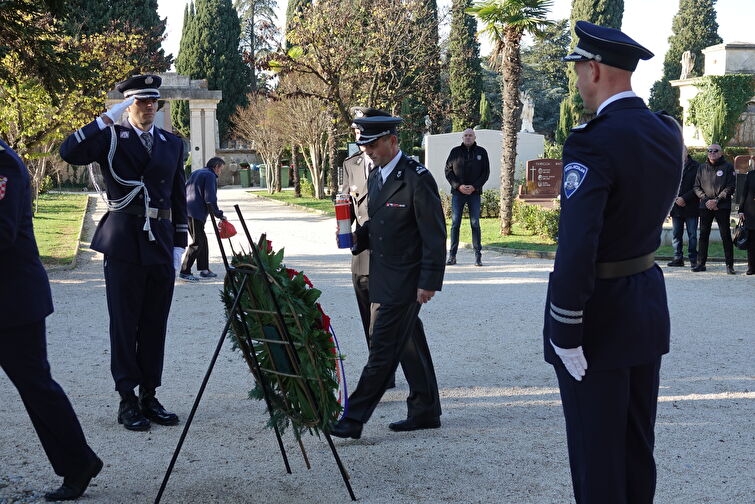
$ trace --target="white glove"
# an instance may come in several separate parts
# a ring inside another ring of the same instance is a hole
[[[182,258],[186,248],[178,247],[173,247],[173,262],[174,268],[177,272],[181,268]]]
[[[110,109],[103,113],[110,118],[113,123],[117,122],[120,118],[125,110],[132,104],[135,102],[135,98],[131,97],[126,99],[122,102],[115,105]]]
[[[577,381],[581,381],[585,373],[588,366],[583,351],[582,346],[567,349],[556,346],[553,342],[549,340],[555,351],[562,361],[568,371]]]

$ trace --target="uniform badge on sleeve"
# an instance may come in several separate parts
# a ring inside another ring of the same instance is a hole
[[[588,171],[587,167],[579,163],[570,163],[564,167],[564,175],[563,173],[564,181],[563,183],[564,187],[564,192],[567,199],[573,195],[581,185],[585,179]]]
[[[4,176],[0,176],[0,200],[4,199],[6,192],[8,178]]]

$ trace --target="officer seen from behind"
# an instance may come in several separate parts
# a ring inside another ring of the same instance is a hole
[[[88,445],[76,415],[64,391],[52,378],[46,352],[47,348],[45,320],[53,311],[50,287],[46,272],[40,260],[32,224],[32,207],[29,175],[26,167],[16,153],[4,142],[0,141],[0,262],[3,266],[3,277],[0,283],[0,366],[17,389],[48,458],[56,474],[64,478],[62,487],[45,495],[47,500],[73,500],[82,495],[91,481],[102,469],[103,463]]]
[[[670,116],[652,113],[631,88],[631,76],[640,59],[650,59],[654,54],[620,31],[579,21],[574,28],[579,41],[573,52],[563,59],[575,63],[578,90],[586,108],[597,112],[596,118],[573,129],[564,146],[559,245],[547,292],[543,329],[545,360],[555,367],[566,423],[567,442],[574,494],[578,504],[652,503],[655,490],[654,431],[661,356],[669,351],[669,316],[664,276],[653,257],[660,243],[662,225],[677,194],[681,175],[683,142],[679,125]]]
[[[175,414],[165,410],[154,394],[161,383],[166,332],[176,273],[188,238],[188,233],[182,141],[172,134],[153,125],[162,78],[156,75],[142,75],[133,77],[119,84],[116,89],[124,94],[125,100],[69,136],[60,147],[61,158],[73,165],[82,165],[98,162],[106,185],[108,210],[99,223],[90,247],[104,254],[104,271],[110,326],[111,354],[111,372],[121,398],[117,421],[127,429],[141,431],[149,429],[151,421],[163,425],[175,425],[180,421]],[[129,117],[120,124],[114,124],[127,109]],[[133,392],[139,385],[139,399]]]

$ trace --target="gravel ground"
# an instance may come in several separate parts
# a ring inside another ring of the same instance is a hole
[[[442,429],[393,434],[386,425],[405,416],[406,381],[400,375],[395,389],[387,392],[359,441],[335,440],[359,501],[367,503],[564,503],[572,500],[563,418],[554,372],[542,359],[541,324],[547,277],[553,262],[485,253],[483,268],[474,268],[472,252],[463,249],[458,255],[459,265],[447,269],[443,290],[421,312],[436,367],[444,410]],[[687,269],[666,269],[672,319],[672,352],[664,359],[657,422],[658,503],[754,503],[755,403],[753,357],[755,277],[725,276],[724,265],[712,265],[707,273],[693,274]],[[245,398],[252,379],[242,359],[226,341],[162,502],[195,503],[224,502],[311,503],[349,500],[326,441],[313,437],[303,439],[313,468],[307,471],[292,435],[283,436],[294,474],[286,474],[273,433],[265,428],[266,416],[262,404]],[[54,377],[68,393],[93,448],[106,464],[81,501],[94,503],[152,503],[182,428],[156,426],[144,433],[128,432],[115,423],[118,401],[109,371],[108,325],[101,255],[89,251],[84,243],[77,269],[50,273],[56,312],[48,318],[48,351]],[[348,252],[334,248],[332,219],[252,198],[237,188],[219,191],[220,205],[231,214],[231,205],[239,202],[254,235],[265,231],[276,247],[286,246],[286,264],[304,270],[323,294],[321,300],[339,336],[350,386],[355,386],[367,354],[350,280]],[[177,282],[169,326],[161,401],[185,420],[218,340],[223,322],[219,280],[192,284]],[[0,503],[35,502],[60,481],[49,466],[17,393],[4,374],[0,374]],[[86,220],[84,240],[88,241],[102,210],[102,202]],[[211,236],[211,269],[223,271],[215,239]]]

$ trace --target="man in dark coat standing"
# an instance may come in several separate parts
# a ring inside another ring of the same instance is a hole
[[[154,395],[161,384],[166,330],[176,274],[188,237],[182,141],[172,134],[153,125],[162,78],[156,75],[139,75],[120,83],[117,87],[126,99],[68,137],[60,148],[61,157],[73,165],[83,165],[98,162],[106,185],[108,211],[99,222],[90,247],[104,254],[104,270],[110,326],[111,352],[111,370],[120,398],[118,420],[126,429],[142,431],[150,428],[150,421],[164,425],[176,425],[179,420],[175,414],[165,410]],[[114,124],[127,109],[129,117],[120,124]],[[133,392],[139,385],[139,399]]]
[[[697,233],[699,213],[698,206],[699,200],[693,188],[699,165],[686,151],[685,146],[685,153],[686,159],[683,170],[682,179],[676,199],[670,213],[672,219],[673,233],[672,244],[674,248],[674,259],[666,265],[670,267],[684,267],[683,243],[684,229],[686,225],[688,241],[688,251],[691,268],[695,268],[697,264]]]
[[[451,206],[452,212],[451,235],[451,245],[447,265],[456,265],[456,256],[459,244],[459,233],[464,207],[468,206],[476,266],[482,266],[481,257],[481,234],[480,225],[481,197],[483,186],[488,179],[490,171],[487,151],[476,143],[476,136],[473,129],[465,129],[462,135],[462,144],[452,149],[447,159],[445,169],[445,176],[451,186]]]
[[[209,214],[208,205],[212,208],[213,213],[219,220],[225,220],[223,213],[217,205],[217,179],[226,164],[220,157],[214,157],[207,161],[206,166],[193,172],[186,184],[187,211],[189,216],[189,231],[192,237],[192,241],[184,258],[179,275],[180,278],[190,282],[196,282],[200,279],[192,275],[191,268],[196,260],[200,278],[214,278],[218,276],[209,269],[209,250],[208,241],[204,229]]]
[[[748,268],[745,274],[750,275],[755,274],[755,170],[750,170],[746,175],[742,196],[742,200],[739,206],[739,217],[744,219],[745,226],[748,230],[747,255]]]
[[[691,270],[697,272],[706,271],[709,239],[713,220],[717,221],[724,251],[726,268],[726,273],[732,275],[737,274],[733,267],[733,246],[729,223],[732,206],[732,197],[735,191],[736,178],[733,166],[724,159],[720,145],[713,144],[708,147],[707,161],[699,167],[694,185],[694,191],[699,199],[700,223],[699,257],[698,265]]]
[[[418,316],[421,305],[429,301],[442,286],[445,254],[445,223],[436,183],[426,168],[404,155],[399,148],[396,128],[402,119],[395,117],[363,117],[353,121],[360,130],[359,144],[377,167],[370,173],[368,183],[370,196],[368,206],[369,220],[354,233],[354,254],[370,248],[370,301],[379,304],[373,326],[368,360],[355,390],[349,397],[347,410],[342,419],[330,431],[333,436],[357,439],[381,398],[400,361],[410,387],[407,419],[389,424],[390,430],[403,431],[440,427],[441,411],[437,383],[430,353],[422,324]]]
[[[83,494],[92,478],[102,469],[103,463],[88,445],[76,415],[64,391],[52,378],[46,352],[46,339],[45,318],[54,311],[48,278],[40,259],[33,230],[30,182],[27,169],[17,154],[4,142],[0,141],[0,262],[3,266],[3,278],[0,282],[0,365],[18,391],[55,473],[64,478],[63,486],[45,496],[49,500],[73,500]]]
[[[578,504],[652,503],[655,490],[654,434],[661,356],[669,351],[670,322],[663,273],[654,260],[664,222],[677,193],[681,176],[683,143],[680,126],[669,116],[652,113],[631,88],[631,75],[640,59],[648,59],[654,55],[621,31],[578,21],[574,28],[580,42],[564,60],[576,62],[577,88],[587,109],[598,113],[592,120],[573,129],[563,148],[563,179],[558,249],[548,288],[544,318],[544,348],[546,361],[554,366],[559,385],[566,424],[568,450],[575,498]]]

